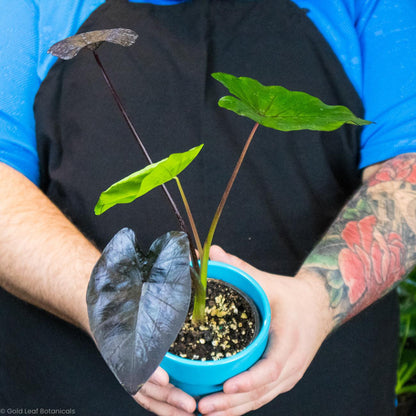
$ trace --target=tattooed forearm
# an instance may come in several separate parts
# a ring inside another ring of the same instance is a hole
[[[312,269],[324,278],[337,325],[356,314],[394,288],[416,264],[416,154],[406,154],[394,158],[384,163],[376,173],[365,183],[344,208],[324,237],[307,258],[301,269]]]

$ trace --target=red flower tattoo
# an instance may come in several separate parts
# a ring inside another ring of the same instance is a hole
[[[384,182],[395,180],[400,181],[405,181],[416,185],[416,157],[410,156],[406,156],[408,157],[396,158],[393,159],[378,170],[376,174],[371,178],[369,182],[369,186],[373,186],[378,184]]]
[[[348,288],[348,295],[351,305],[360,302],[365,307],[381,296],[385,290],[404,275],[405,271],[403,264],[405,248],[400,236],[393,232],[384,237],[376,228],[377,219],[373,214],[358,221],[352,221],[347,224],[341,234],[348,246],[339,252],[339,264],[341,274]]]

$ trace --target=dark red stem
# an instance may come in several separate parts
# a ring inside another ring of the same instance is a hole
[[[103,76],[107,85],[110,90],[115,101],[123,117],[146,159],[149,164],[153,163],[131,120],[126,111],[124,106],[103,65],[96,51],[94,49],[93,54],[96,61],[101,70]],[[176,204],[166,186],[163,183],[162,189],[170,204],[178,221],[181,230],[187,234],[190,245],[190,248],[193,266],[199,274],[199,268],[197,259],[195,246],[189,232]]]

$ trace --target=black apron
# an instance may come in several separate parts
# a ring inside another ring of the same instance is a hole
[[[363,115],[362,104],[332,50],[307,17],[307,12],[288,0],[196,0],[173,6],[159,6],[112,0],[99,7],[85,22],[80,31],[125,27],[137,31],[140,39],[128,49],[105,43],[98,52],[154,161],[205,142],[205,149],[181,177],[200,232],[204,236],[226,183],[253,122],[217,107],[217,101],[226,91],[209,75],[218,71],[256,78],[265,85],[277,84],[319,96],[325,103],[347,105],[358,117]],[[346,126],[334,132],[328,133],[306,131],[283,133],[260,127],[227,204],[214,240],[228,251],[269,272],[292,276],[360,182],[359,162],[360,132],[358,128]],[[126,226],[133,228],[143,249],[161,234],[178,228],[176,220],[159,189],[132,204],[114,207],[99,218],[94,215],[93,209],[100,192],[117,180],[143,167],[146,163],[118,112],[91,53],[84,49],[76,59],[55,63],[36,96],[35,110],[42,189],[85,234],[102,248],[119,229]],[[147,415],[121,388],[100,357],[92,342],[81,331],[1,291],[0,298],[3,311],[0,320],[0,406],[71,408],[79,415]],[[389,296],[343,326],[326,341],[304,377],[295,388],[253,414],[259,415],[380,416],[393,415],[397,326],[397,303],[394,296]],[[168,186],[176,196],[175,186]]]

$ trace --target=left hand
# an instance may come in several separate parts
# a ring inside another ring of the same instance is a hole
[[[268,347],[263,357],[250,369],[224,382],[223,392],[212,394],[201,399],[198,405],[199,412],[205,415],[214,416],[242,415],[263,406],[280,394],[289,391],[302,377],[326,337],[333,328],[334,323],[329,304],[329,298],[323,282],[316,276],[308,272],[303,272],[294,277],[281,276],[263,272],[246,263],[240,259],[225,252],[215,245],[210,252],[210,259],[233,265],[243,270],[255,278],[265,291],[270,303],[272,313]]]
[[[169,383],[169,377],[165,370],[160,367],[158,367],[151,377],[133,397],[143,408],[157,415],[164,416],[190,416],[194,415],[196,404],[195,400],[190,396],[181,390]]]

